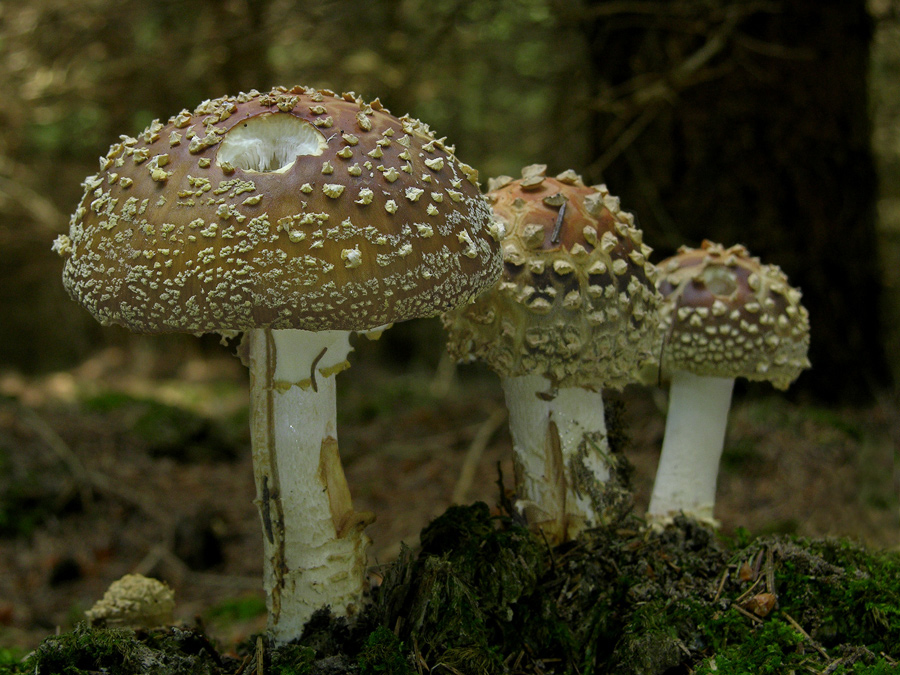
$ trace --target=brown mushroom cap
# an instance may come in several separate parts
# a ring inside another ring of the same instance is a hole
[[[663,371],[685,370],[698,375],[771,381],[776,388],[785,389],[808,366],[809,322],[807,310],[800,304],[801,292],[790,286],[784,272],[776,265],[763,265],[741,245],[728,248],[705,240],[699,249],[681,248],[676,255],[659,263],[660,276],[658,286],[664,298],[660,314],[666,341],[663,353]]]
[[[553,178],[546,176],[543,164],[526,167],[520,180],[503,177],[491,181],[488,198],[498,219],[507,227],[503,241],[504,271],[498,283],[470,305],[444,314],[444,323],[449,332],[448,350],[459,359],[482,359],[503,376],[543,375],[559,386],[620,387],[632,380],[637,363],[651,357],[658,330],[657,305],[659,298],[654,285],[654,267],[646,260],[650,252],[634,222],[633,216],[620,210],[619,201],[603,186],[587,187],[572,170]]]
[[[457,160],[452,149],[416,119],[392,117],[377,100],[367,104],[353,95],[296,87],[207,100],[192,112],[183,111],[164,124],[156,120],[137,138],[122,137],[100,161],[100,173],[85,181],[85,195],[71,220],[69,236],[62,235],[53,247],[67,257],[63,277],[67,291],[103,324],[121,324],[138,332],[198,332],[274,328],[362,330],[400,320],[436,314],[469,300],[494,282],[500,271],[499,233],[477,184],[477,171]]]

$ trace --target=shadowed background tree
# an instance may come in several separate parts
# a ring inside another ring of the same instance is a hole
[[[802,288],[811,319],[813,369],[803,376],[806,386],[827,400],[858,399],[889,380],[880,326],[881,277],[875,227],[877,180],[871,148],[867,84],[872,23],[863,0],[792,0],[751,2],[681,0],[674,2],[586,2],[580,11],[593,69],[590,173],[602,174],[627,203],[638,209],[646,236],[665,255],[682,243],[697,245],[704,238],[747,245],[752,253],[787,270],[793,283]]]
[[[487,175],[517,174],[521,165],[545,161],[553,172],[574,167],[592,181],[605,181],[639,219],[659,260],[681,243],[698,244],[703,237],[744,244],[767,261],[780,264],[803,291],[813,321],[812,371],[801,379],[808,390],[825,399],[855,399],[886,380],[884,334],[877,309],[883,283],[877,264],[875,217],[876,179],[870,145],[867,78],[873,23],[862,0],[674,0],[670,2],[595,0],[414,0],[371,2],[292,0],[161,1],[115,0],[35,0],[0,5],[0,205],[0,334],[4,364],[26,370],[65,368],[106,343],[133,339],[123,331],[100,328],[66,297],[59,281],[60,261],[48,248],[81,195],[80,181],[96,169],[96,160],[121,133],[136,134],[154,117],[165,118],[206,98],[256,87],[300,83],[377,96],[395,113],[411,112],[456,143],[460,156]],[[388,333],[388,343],[417,346],[413,357],[435,360],[444,340],[435,322],[416,322]],[[196,342],[175,338],[153,341],[162,349],[194,349]],[[896,22],[896,13],[885,0],[880,22]]]

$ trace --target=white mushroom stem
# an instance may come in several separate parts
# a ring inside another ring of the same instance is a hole
[[[680,370],[673,373],[671,384],[665,433],[659,465],[647,516],[652,521],[667,523],[680,512],[699,521],[716,525],[713,515],[718,469],[722,453],[734,381],[730,378],[699,376]]]
[[[502,382],[509,414],[509,422],[513,443],[518,503],[530,524],[539,527],[553,544],[576,537],[582,529],[601,524],[601,515],[598,511],[604,487],[610,476],[609,452],[602,394],[580,388],[561,388],[554,390],[549,380],[539,375],[502,378]]]
[[[348,331],[254,330],[247,332],[251,390],[251,424],[254,472],[257,486],[257,501],[264,533],[264,581],[269,612],[269,634],[280,644],[299,637],[305,624],[315,610],[328,605],[336,616],[351,614],[359,607],[364,589],[368,538],[362,530],[373,520],[372,514],[354,512],[338,452],[336,429],[335,374],[347,366],[346,356],[351,350]]]

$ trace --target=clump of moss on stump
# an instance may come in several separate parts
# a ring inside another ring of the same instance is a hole
[[[254,640],[243,648],[243,661],[218,655],[197,630],[177,629],[139,632],[85,629],[47,639],[23,664],[0,666],[0,673],[80,675],[100,671],[115,674],[181,672],[233,675],[243,664],[244,672],[255,673],[257,656],[262,655],[266,675],[409,675],[434,672],[468,675],[498,675],[510,673],[653,675],[707,674],[750,675],[809,672],[836,675],[886,675],[900,670],[900,557],[896,553],[870,552],[844,540],[809,540],[779,536],[726,540],[686,519],[656,533],[631,515],[552,550],[511,515],[493,515],[485,504],[452,508],[423,531],[418,555],[406,549],[397,561],[384,569],[384,580],[366,611],[353,622],[317,612],[298,644],[259,651]]]
[[[111,675],[188,675],[218,675],[225,672],[232,673],[237,669],[235,660],[221,655],[201,631],[176,627],[137,631],[119,628],[93,628],[80,623],[73,631],[45,639],[38,648],[21,663],[0,665],[0,674],[85,675],[101,672]]]

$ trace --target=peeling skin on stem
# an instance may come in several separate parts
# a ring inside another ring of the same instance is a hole
[[[503,387],[509,413],[516,465],[516,481],[520,508],[532,525],[540,529],[553,544],[573,538],[586,527],[599,525],[602,517],[602,495],[610,478],[609,455],[602,395],[579,387],[564,387],[551,392],[551,381],[541,376],[503,377]]]
[[[308,332],[297,330],[257,330],[247,333],[251,387],[251,416],[253,455],[258,497],[257,501],[264,530],[264,581],[269,609],[269,632],[276,641],[285,642],[299,635],[313,611],[328,604],[336,615],[352,614],[358,608],[364,589],[368,538],[362,530],[375,519],[371,514],[354,512],[339,456],[336,435],[335,374],[345,367],[349,347],[349,333],[341,331]],[[315,366],[315,389],[309,375]]]

